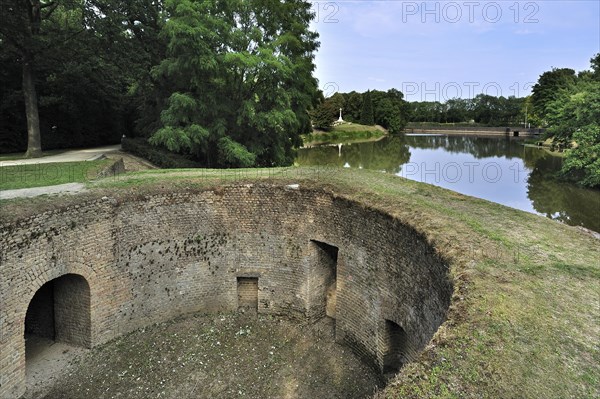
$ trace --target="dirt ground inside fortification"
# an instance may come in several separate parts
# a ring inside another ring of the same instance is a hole
[[[34,386],[30,381],[25,399],[127,398],[283,398],[369,398],[383,383],[375,371],[361,362],[349,349],[334,343],[334,322],[327,318],[315,324],[300,324],[267,316],[233,313],[216,315],[193,315],[138,330],[91,350],[79,352],[67,362],[45,362],[46,366],[56,370],[43,370],[44,381],[37,379]]]

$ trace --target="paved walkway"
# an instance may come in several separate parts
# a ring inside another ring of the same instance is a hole
[[[67,183],[58,185],[19,189],[5,190],[0,190],[0,200],[4,200],[16,198],[27,198],[36,197],[42,195],[71,194],[75,194],[86,190],[84,183]]]
[[[4,161],[0,161],[0,167],[5,166],[10,166],[32,164],[64,162],[88,161],[98,159],[102,157],[103,155],[120,150],[121,147],[119,143],[118,145],[106,146],[94,148],[86,149],[71,150],[60,154],[47,156],[39,158],[33,158]]]

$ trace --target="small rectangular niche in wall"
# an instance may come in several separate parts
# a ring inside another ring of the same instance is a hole
[[[258,277],[238,277],[237,280],[238,304],[238,309],[251,310],[258,311]]]
[[[383,342],[384,346],[383,351],[383,372],[385,375],[392,374],[396,374],[402,367],[406,361],[407,349],[407,337],[403,328],[394,322],[389,320],[385,320]]]
[[[317,264],[313,271],[314,287],[321,292],[321,302],[324,307],[325,315],[333,319],[336,319],[337,292],[337,265],[339,248],[329,244],[315,240],[311,240],[317,251]]]

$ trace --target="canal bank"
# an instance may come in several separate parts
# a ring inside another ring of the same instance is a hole
[[[555,178],[564,160],[540,148],[524,146],[522,137],[463,135],[416,134],[387,136],[376,142],[341,144],[300,149],[296,162],[303,166],[331,166],[385,171],[411,180],[437,185],[464,194],[485,199],[518,209],[537,214],[575,226],[581,226],[600,233],[600,217],[597,212],[600,207],[600,191],[581,187]]]
[[[452,135],[467,135],[482,136],[505,137],[538,137],[543,134],[545,129],[521,127],[518,126],[514,127],[408,127],[404,129],[404,132],[409,134],[422,133]]]

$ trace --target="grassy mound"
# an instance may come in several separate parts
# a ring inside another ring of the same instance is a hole
[[[420,231],[450,263],[455,290],[447,319],[418,360],[404,368],[378,397],[385,398],[583,398],[600,397],[600,311],[599,304],[600,270],[600,241],[588,232],[538,216],[429,185],[373,171],[350,169],[304,167],[300,168],[217,170],[176,170],[146,171],[123,175],[92,184],[89,192],[57,201],[45,198],[4,201],[0,210],[0,218],[7,220],[79,202],[89,197],[111,195],[117,198],[178,190],[197,190],[227,184],[265,183],[279,185],[297,183],[300,187],[325,189],[368,206],[384,210]]]
[[[303,136],[304,146],[332,143],[336,143],[354,141],[362,141],[374,138],[378,138],[387,134],[386,130],[380,126],[370,126],[346,122],[345,123],[335,126],[328,132],[315,130],[312,134],[305,135]]]

